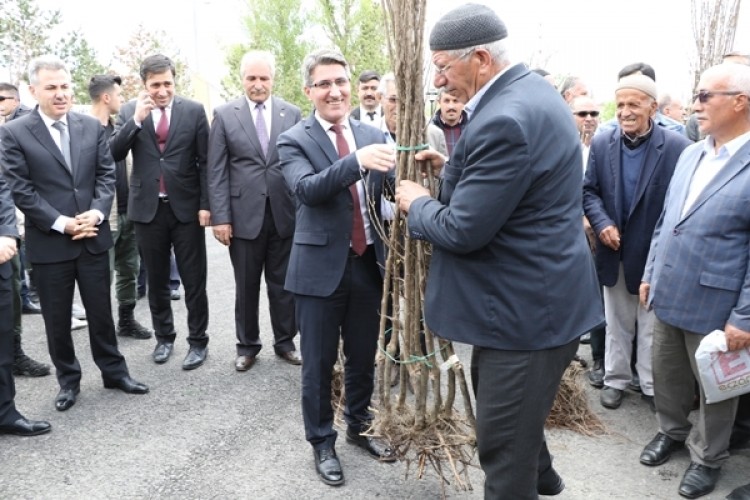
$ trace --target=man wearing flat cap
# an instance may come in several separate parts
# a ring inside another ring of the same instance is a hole
[[[595,262],[600,283],[603,287],[606,321],[604,386],[599,397],[604,408],[617,409],[633,376],[630,366],[633,353],[633,339],[637,336],[637,370],[643,397],[653,409],[653,381],[651,357],[653,315],[639,304],[638,292],[654,228],[662,209],[667,188],[680,154],[691,143],[685,136],[655,125],[653,118],[658,108],[656,83],[647,75],[624,76],[618,83],[615,94],[618,127],[593,137],[584,183],[584,212],[597,236]]]
[[[553,468],[544,437],[544,423],[551,408],[563,373],[577,351],[579,336],[604,322],[598,283],[583,229],[581,213],[581,184],[582,158],[578,134],[569,108],[545,79],[520,64],[511,64],[505,43],[507,28],[490,7],[467,3],[449,12],[438,21],[429,37],[435,71],[434,84],[465,104],[468,121],[448,163],[435,151],[420,152],[418,159],[427,160],[434,170],[444,171],[438,199],[433,199],[427,190],[414,182],[402,181],[398,188],[399,208],[408,213],[409,230],[421,233],[434,246],[426,293],[425,322],[432,331],[444,338],[473,345],[472,378],[477,404],[477,441],[480,463],[486,475],[485,499],[535,499],[539,494],[555,495],[565,486]]]

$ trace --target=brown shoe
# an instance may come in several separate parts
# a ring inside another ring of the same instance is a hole
[[[238,371],[243,372],[248,370],[252,367],[256,360],[256,356],[245,355],[241,355],[236,358],[235,365],[235,369]]]
[[[294,365],[302,365],[302,358],[296,350],[289,351],[280,353],[276,353],[277,356],[288,363]]]

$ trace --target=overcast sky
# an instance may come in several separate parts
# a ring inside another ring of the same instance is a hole
[[[597,100],[611,101],[617,73],[624,65],[638,61],[647,62],[656,68],[658,89],[685,97],[691,93],[690,57],[692,46],[689,0],[523,0],[519,1],[497,0],[491,2],[479,0],[495,9],[509,29],[508,41],[513,59],[544,67],[553,74],[575,74],[587,81]],[[226,73],[222,51],[228,45],[244,41],[241,19],[246,13],[247,0],[185,0],[179,3],[148,0],[130,0],[116,4],[103,4],[97,0],[80,0],[64,2],[57,0],[36,0],[45,9],[61,9],[65,31],[80,30],[107,63],[115,46],[124,44],[139,22],[148,28],[163,30],[171,37],[189,62],[216,85]],[[750,12],[741,13],[735,48],[750,50]],[[428,0],[428,26],[457,4],[456,0]],[[111,7],[117,12],[104,12]]]

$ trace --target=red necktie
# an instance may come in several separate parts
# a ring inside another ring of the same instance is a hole
[[[156,128],[156,133],[157,141],[160,152],[164,152],[167,140],[169,126],[166,109],[165,107],[160,107],[161,116]],[[160,174],[159,185],[160,193],[166,195],[167,192],[164,180],[163,174]]]
[[[367,250],[367,244],[364,225],[356,183],[349,186],[354,208],[353,213],[352,225],[351,248],[356,254],[361,256]],[[351,153],[348,144],[342,132],[341,124],[336,124],[331,127],[336,136],[336,145],[340,159]]]

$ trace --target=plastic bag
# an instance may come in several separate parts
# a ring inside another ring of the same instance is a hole
[[[706,403],[711,404],[742,395],[750,392],[750,348],[733,351],[728,351],[725,334],[722,330],[715,330],[704,337],[695,353],[696,362],[706,399]]]

